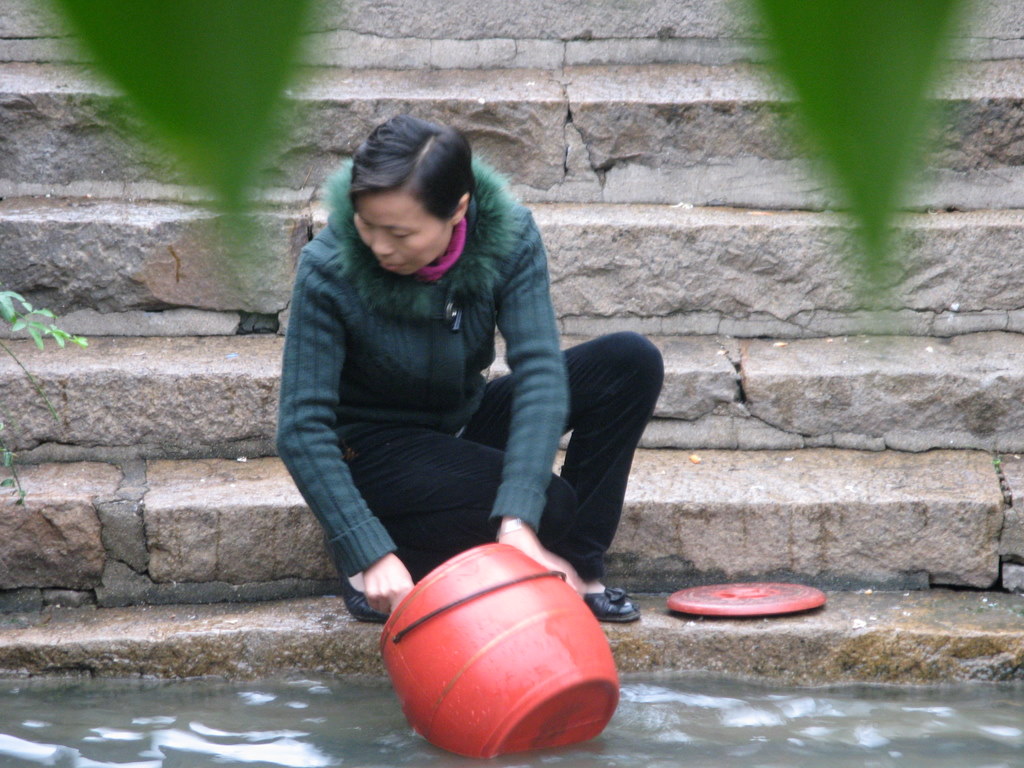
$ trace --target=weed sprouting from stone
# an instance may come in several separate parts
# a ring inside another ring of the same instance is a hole
[[[35,307],[18,292],[0,290],[0,319],[9,324],[12,333],[23,331],[30,336],[38,348],[44,349],[44,338],[51,338],[63,349],[69,342],[85,348],[88,339],[67,332],[56,325],[57,318],[51,310]],[[0,409],[0,466],[8,470],[11,476],[0,480],[0,488],[11,488],[17,497],[15,504],[23,505],[26,494],[16,468],[14,452],[10,450],[3,437],[3,431],[11,421],[9,414]],[[37,379],[26,367],[8,344],[0,342],[0,349],[13,359],[29,382],[34,391],[45,405],[53,419],[59,420],[56,410]]]

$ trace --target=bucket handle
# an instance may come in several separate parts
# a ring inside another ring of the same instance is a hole
[[[505,582],[487,587],[434,610],[426,614],[396,633],[392,640],[396,644],[410,632],[430,620],[443,613],[490,593],[528,581],[554,576],[566,580],[566,573],[552,570],[530,574]]]

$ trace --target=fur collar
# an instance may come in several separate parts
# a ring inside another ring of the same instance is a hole
[[[348,194],[351,177],[351,163],[347,162],[328,180],[326,201],[330,211],[329,225],[341,244],[339,261],[343,275],[352,283],[367,308],[376,313],[408,319],[427,319],[431,317],[433,286],[444,286],[447,296],[462,304],[469,303],[472,297],[490,292],[500,269],[500,260],[510,252],[515,242],[515,204],[506,188],[504,179],[485,163],[474,160],[473,167],[476,183],[476,192],[470,204],[466,245],[457,263],[435,284],[425,284],[410,276],[396,275],[381,268],[370,250],[360,239],[353,220],[353,209]]]

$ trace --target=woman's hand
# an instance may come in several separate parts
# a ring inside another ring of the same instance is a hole
[[[498,541],[518,549],[548,569],[565,573],[567,582],[581,595],[585,592],[584,584],[573,567],[564,559],[552,553],[543,546],[534,530],[525,525],[507,533],[499,532]]]
[[[390,613],[412,589],[414,584],[409,571],[396,555],[389,553],[366,569],[363,573],[366,597],[370,607],[382,613]]]

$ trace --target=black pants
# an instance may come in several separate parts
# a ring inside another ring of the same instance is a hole
[[[447,559],[467,549],[494,540],[498,523],[489,519],[502,474],[502,450],[508,438],[512,385],[510,376],[489,381],[481,406],[459,438],[419,427],[384,426],[347,442],[356,454],[348,463],[357,488],[398,545],[397,554],[416,581]],[[660,353],[648,340],[634,333],[618,333],[598,338],[564,351],[570,390],[570,410],[566,431],[572,431],[560,475],[552,475],[538,536],[546,548],[570,562],[585,581],[604,577],[604,557],[617,529],[634,451],[651,416],[662,385],[663,365]]]

